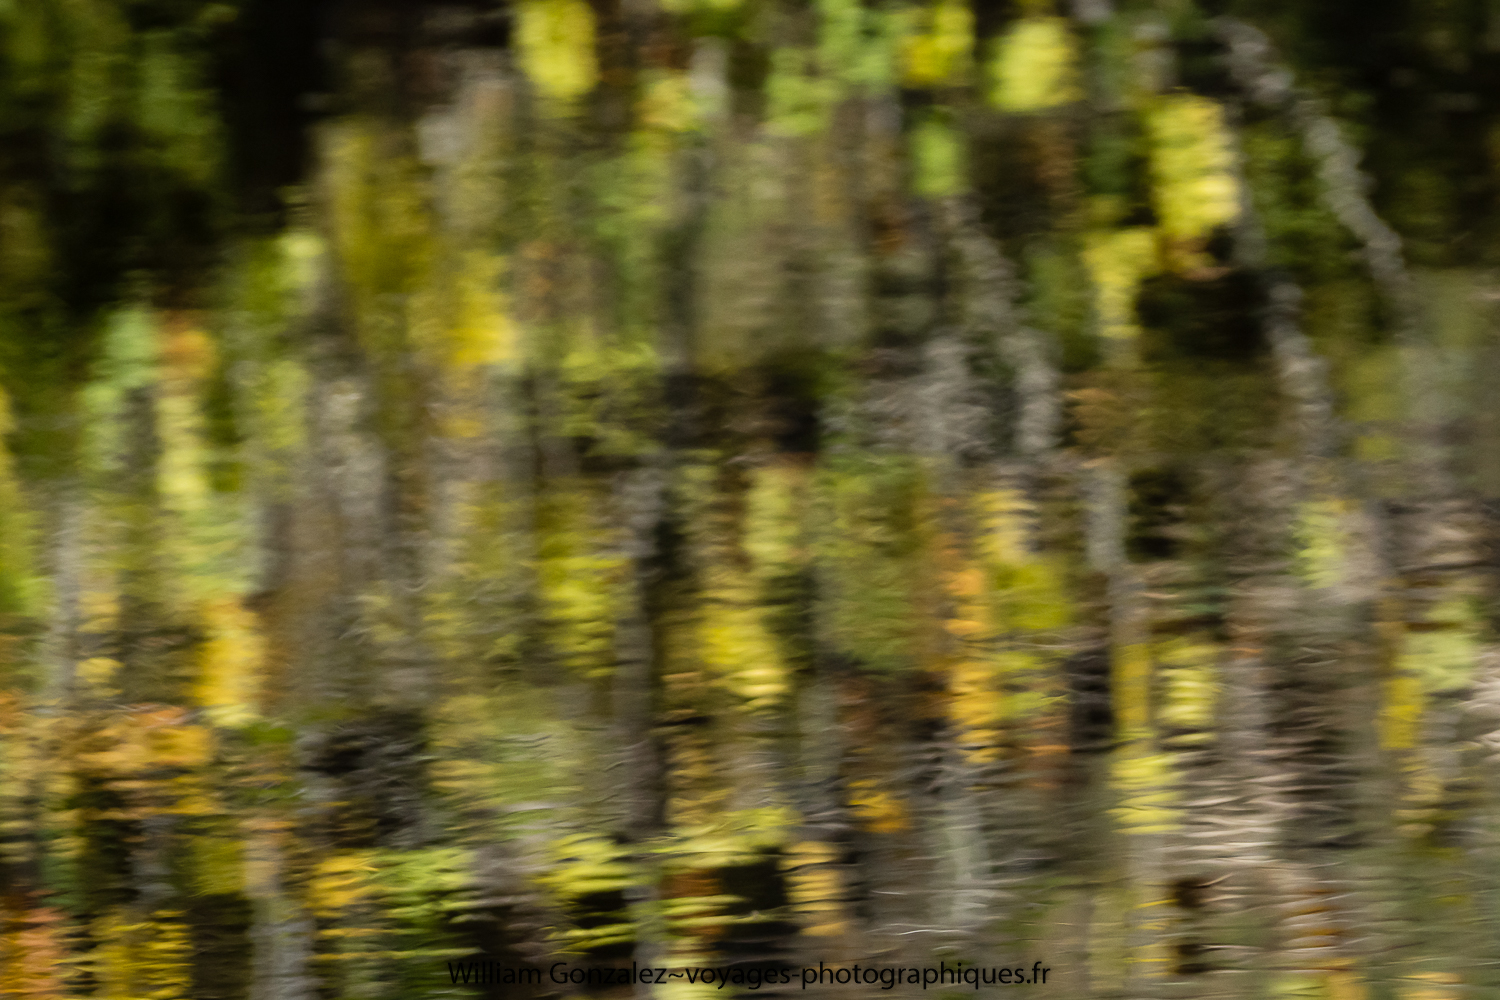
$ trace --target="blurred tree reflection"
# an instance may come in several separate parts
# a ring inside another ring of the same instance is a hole
[[[1498,987],[1500,668],[1495,629],[1500,424],[1490,411],[1500,353],[1500,7],[1479,1],[1342,3],[885,0],[517,0],[513,3],[242,0],[10,0],[0,11],[0,997],[184,1000],[541,995],[554,988],[454,982],[447,963],[784,964],[831,962],[1045,964],[1065,997],[1300,997],[1441,1000]]]

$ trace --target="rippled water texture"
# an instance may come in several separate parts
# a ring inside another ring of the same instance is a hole
[[[1062,1000],[1467,1000],[1500,992],[1499,328],[1500,6],[1475,2],[788,0],[364,0],[17,0],[0,11],[0,999],[409,1000],[473,997],[959,996],[975,986],[920,982],[921,969],[1019,969],[1046,982],[978,988]]]

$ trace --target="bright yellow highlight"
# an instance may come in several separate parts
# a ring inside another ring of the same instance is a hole
[[[979,552],[987,561],[1004,564],[1022,564],[1034,558],[1030,547],[1027,520],[1032,513],[1030,504],[1020,491],[1013,489],[996,489],[983,494],[977,499],[986,529],[978,541]]]
[[[1425,691],[1436,693],[1460,690],[1468,684],[1479,654],[1480,626],[1472,609],[1461,598],[1444,602],[1432,610],[1422,628],[1407,630],[1398,663],[1400,669],[1419,678]]]
[[[963,655],[952,669],[949,679],[951,717],[963,734],[961,741],[966,757],[976,763],[990,762],[997,758],[1000,733],[997,728],[1002,716],[1001,694],[996,690],[997,673],[994,663],[979,655]]]
[[[552,870],[539,877],[539,881],[564,899],[620,890],[632,882],[633,870],[624,860],[620,849],[606,838],[587,834],[572,834],[554,842],[552,853],[556,863]]]
[[[1163,699],[1156,721],[1163,727],[1193,731],[1203,739],[1208,735],[1205,731],[1213,726],[1218,687],[1216,669],[1219,648],[1210,643],[1179,637],[1161,644],[1155,653],[1164,681]]]
[[[454,281],[455,315],[451,334],[449,364],[461,373],[512,360],[516,355],[517,333],[507,314],[505,298],[499,288],[502,259],[483,251],[471,251],[463,255],[462,262]]]
[[[236,599],[230,598],[207,603],[202,616],[210,637],[202,646],[197,699],[214,725],[229,727],[241,726],[257,719],[256,703],[260,687],[260,670],[264,647],[254,615],[244,609]]]
[[[961,741],[966,757],[976,763],[992,762],[1004,751],[1006,731],[1041,717],[1058,700],[1049,683],[1053,656],[1047,634],[1065,626],[1072,616],[1064,578],[1054,559],[1032,551],[1030,544],[1034,506],[1020,490],[999,487],[977,495],[973,512],[978,530],[974,543],[974,561],[963,560],[945,575],[945,587],[953,610],[942,624],[957,645],[949,675],[950,715],[963,735]]]
[[[1184,271],[1210,263],[1200,246],[1215,228],[1232,222],[1239,216],[1240,200],[1230,136],[1221,106],[1211,99],[1189,94],[1174,94],[1156,99],[1145,113],[1144,122],[1149,140],[1150,167],[1156,211],[1171,263]]]
[[[1425,701],[1425,696],[1419,679],[1411,674],[1399,673],[1385,680],[1383,686],[1379,725],[1381,745],[1389,749],[1412,749],[1417,745]]]
[[[787,877],[788,895],[795,911],[803,922],[803,934],[814,937],[839,936],[847,930],[844,901],[846,891],[840,877],[841,850],[834,844],[809,841],[794,845],[786,853],[783,865]]]
[[[1141,744],[1136,743],[1116,753],[1111,766],[1112,783],[1120,791],[1120,805],[1111,810],[1123,831],[1134,834],[1167,832],[1174,828],[1178,819],[1174,781],[1169,754],[1150,754]]]
[[[192,954],[193,950],[189,929],[178,911],[154,911],[148,920],[127,922],[122,911],[117,910],[99,920],[94,929],[95,939],[102,943],[90,956],[92,970],[99,981],[94,996],[107,1000],[188,1000],[193,994]]]
[[[521,67],[527,76],[545,97],[567,102],[588,93],[595,85],[598,75],[595,53],[595,24],[592,9],[585,0],[527,0],[519,5],[517,36]]]
[[[622,891],[634,881],[635,871],[623,858],[621,849],[606,838],[587,834],[573,834],[555,842],[552,853],[556,863],[554,868],[537,879],[564,903],[593,894]],[[627,943],[635,938],[635,926],[628,921],[587,928],[569,928],[556,933],[561,943],[566,949],[583,950]]]
[[[1419,745],[1423,715],[1429,695],[1458,691],[1469,685],[1479,655],[1483,626],[1471,602],[1463,597],[1455,597],[1431,607],[1420,622],[1391,626],[1399,646],[1392,675],[1385,681],[1379,721],[1382,746],[1394,749],[1411,749]]]
[[[977,546],[990,572],[994,624],[998,629],[1037,632],[1051,631],[1065,626],[1071,618],[1071,606],[1063,573],[1055,558],[1031,551],[1029,539],[1035,512],[1030,502],[1017,490],[1001,489],[985,493],[979,500],[983,530]]]
[[[946,574],[946,589],[953,610],[943,623],[944,630],[955,640],[956,653],[949,674],[949,713],[962,735],[958,743],[966,757],[977,763],[988,762],[998,758],[1000,737],[998,726],[1002,716],[1000,671],[990,648],[995,638],[985,570],[965,562]]]
[[[676,869],[713,870],[747,864],[762,859],[764,851],[783,846],[788,831],[797,825],[797,817],[793,810],[783,807],[770,807],[717,811],[712,821],[678,827],[677,842],[660,846],[668,867]]]
[[[374,855],[363,852],[334,854],[316,865],[310,882],[308,895],[310,907],[315,914],[326,917],[340,917],[348,909],[372,900],[376,890],[371,875],[375,872]]]
[[[1083,261],[1094,284],[1100,334],[1106,338],[1118,340],[1132,340],[1141,332],[1135,314],[1135,302],[1141,280],[1157,271],[1156,232],[1150,228],[1135,227],[1091,234],[1086,239]]]
[[[304,292],[311,288],[316,279],[326,248],[321,235],[309,230],[291,229],[282,234],[278,241],[284,281],[288,287],[299,292]]]
[[[1300,505],[1293,532],[1297,545],[1295,564],[1298,575],[1312,588],[1325,588],[1334,586],[1342,580],[1344,560],[1349,540],[1342,524],[1349,509],[1349,502],[1342,500],[1316,500]]]
[[[111,684],[121,664],[118,660],[106,657],[91,657],[78,663],[76,670],[77,677],[87,685],[96,696],[109,698],[118,696],[118,689]]]
[[[1175,94],[1153,100],[1144,113],[1149,150],[1152,195],[1160,226],[1097,230],[1086,237],[1083,259],[1094,286],[1100,334],[1107,339],[1129,341],[1141,333],[1134,306],[1141,282],[1164,268],[1189,274],[1208,272],[1213,260],[1202,249],[1214,230],[1237,219],[1239,211],[1239,191],[1230,136],[1220,104],[1195,95]]]
[[[961,0],[940,0],[926,17],[926,30],[908,35],[903,42],[903,58],[906,83],[911,86],[924,87],[960,82],[969,61],[973,45],[973,17],[968,3]]]
[[[879,787],[871,780],[857,780],[851,783],[849,805],[855,816],[865,828],[875,833],[899,832],[908,828],[909,822],[905,802]]]
[[[188,724],[186,709],[171,707],[148,711],[133,712],[122,717],[101,732],[107,744],[95,752],[80,754],[80,759],[96,771],[124,777],[159,768],[192,768],[206,764],[213,756],[212,734],[206,727]],[[184,812],[181,808],[167,811]]]
[[[787,672],[775,639],[763,622],[764,611],[754,602],[754,588],[743,585],[717,592],[705,608],[701,634],[703,659],[725,687],[744,701],[748,710],[774,707],[788,692]]]
[[[1078,83],[1076,43],[1063,17],[1028,17],[1020,20],[1000,41],[990,67],[992,79],[991,102],[1001,110],[1015,112],[1035,112],[1057,107],[1081,99],[1082,91]]]
[[[543,612],[553,631],[554,644],[560,661],[581,676],[600,677],[612,671],[614,629],[626,560],[602,533],[602,515],[585,489],[559,487],[548,497],[544,524],[538,549],[537,585]]]
[[[1476,638],[1472,633],[1455,629],[1441,631],[1416,633],[1408,635],[1402,658],[1403,667],[1414,671],[1427,689],[1436,692],[1457,690],[1466,686],[1478,653]]]

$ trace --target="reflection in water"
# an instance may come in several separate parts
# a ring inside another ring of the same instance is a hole
[[[1493,639],[1497,503],[1493,238],[1496,15],[1393,2],[1351,25],[1318,6],[1147,7],[698,0],[643,2],[139,4],[5,6],[0,215],[0,997],[144,1000],[597,996],[948,996],[971,984],[841,984],[818,969],[1047,968],[1046,984],[1001,987],[1065,998],[1460,1000],[1498,986],[1500,664]],[[626,983],[555,981],[556,963],[636,971]],[[731,978],[642,981],[641,968],[730,970]]]

